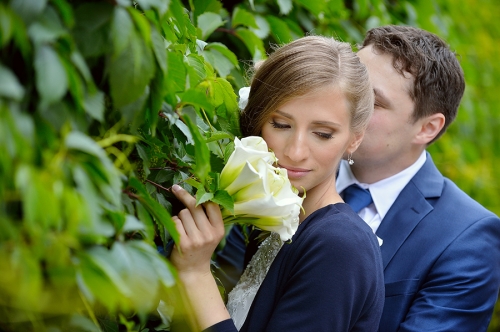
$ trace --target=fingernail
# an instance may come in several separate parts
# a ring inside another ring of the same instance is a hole
[[[172,186],[172,191],[175,192],[180,191],[178,190],[182,189],[179,185],[175,184]]]

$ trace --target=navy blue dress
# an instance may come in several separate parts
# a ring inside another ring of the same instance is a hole
[[[301,223],[291,243],[285,243],[275,259],[253,302],[245,322],[240,331],[244,332],[249,331],[330,331],[334,332],[349,331],[377,331],[384,304],[384,286],[382,261],[378,242],[370,227],[345,203],[337,203],[317,210]],[[237,330],[230,318],[205,330],[212,332],[233,332]],[[235,240],[228,236],[229,241]]]

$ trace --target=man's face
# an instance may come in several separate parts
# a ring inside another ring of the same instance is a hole
[[[353,155],[355,162],[352,168],[354,173],[360,181],[371,183],[393,175],[412,164],[421,152],[420,148],[411,143],[419,129],[419,122],[414,123],[411,116],[414,109],[414,103],[410,97],[409,91],[413,84],[413,77],[408,73],[404,76],[397,72],[392,65],[392,56],[374,50],[370,45],[357,52],[361,62],[366,65],[375,93],[375,103],[374,112],[360,147]],[[369,173],[369,177],[359,172]]]

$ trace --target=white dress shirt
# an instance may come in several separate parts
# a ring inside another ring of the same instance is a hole
[[[425,149],[415,163],[402,171],[390,177],[371,184],[361,183],[355,178],[346,160],[341,160],[338,177],[336,183],[337,192],[340,193],[346,188],[352,184],[356,183],[363,188],[369,190],[373,199],[373,203],[362,209],[358,214],[372,229],[375,234],[383,219],[398,196],[403,189],[424,164],[426,160],[426,153]]]

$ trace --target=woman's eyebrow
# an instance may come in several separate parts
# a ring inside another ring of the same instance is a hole
[[[341,127],[341,125],[337,123],[329,121],[313,121],[312,123],[316,125],[324,125],[328,126]],[[277,110],[274,112],[286,118],[293,120],[293,116],[285,112],[278,110]]]

